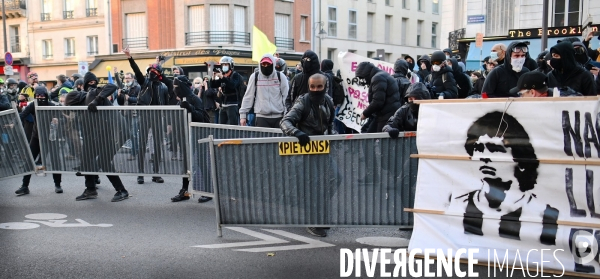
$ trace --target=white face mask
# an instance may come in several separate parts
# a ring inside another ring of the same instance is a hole
[[[524,57],[522,58],[512,58],[511,61],[512,69],[516,72],[520,72],[522,69],[524,65],[525,61],[526,58]]]
[[[229,66],[224,66],[222,67],[223,71],[224,73],[225,71],[225,73],[229,71]]]
[[[450,59],[450,56],[448,55],[446,55],[446,59]]]
[[[497,60],[498,58],[498,53],[496,52],[491,52],[490,55],[490,59],[493,60]]]
[[[432,68],[432,70],[438,72],[436,71],[440,71],[441,67],[440,65],[433,65]]]
[[[128,82],[127,81],[126,86],[131,87],[133,84],[133,82]]]

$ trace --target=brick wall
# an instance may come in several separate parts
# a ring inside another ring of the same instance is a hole
[[[274,0],[254,0],[254,21],[255,19],[254,25],[264,33],[268,37],[271,42],[274,42],[274,31],[275,33],[274,18],[275,14],[274,7]],[[249,29],[252,30],[251,25]]]
[[[294,31],[294,50],[297,52],[304,52],[311,48],[310,40],[312,39],[312,31],[311,25],[313,18],[311,12],[311,0],[296,0],[294,3],[293,21]],[[306,20],[305,35],[306,42],[300,42],[301,34],[301,16],[308,15]]]

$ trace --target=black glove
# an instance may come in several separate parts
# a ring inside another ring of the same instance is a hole
[[[392,128],[387,131],[389,135],[392,139],[394,139],[398,138],[400,132],[399,130],[395,128]]]
[[[188,77],[183,75],[179,75],[174,78],[174,83],[175,85],[175,80],[177,80],[177,84],[182,85],[182,84],[186,85],[190,87],[192,86],[192,82],[187,78]]]
[[[305,133],[301,131],[297,131],[294,135],[296,137],[297,137],[299,142],[301,146],[303,146],[307,145],[310,141],[310,137]]]
[[[185,101],[181,101],[180,103],[180,107],[183,108],[188,109],[186,110],[191,111],[192,107],[189,102]]]
[[[93,112],[94,112],[94,113],[98,111],[97,106],[98,105],[96,100],[92,101],[89,105],[88,103],[88,111]]]

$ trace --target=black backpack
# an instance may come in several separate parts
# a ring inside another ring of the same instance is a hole
[[[334,105],[335,104],[340,104],[340,105],[344,102],[345,96],[346,95],[344,89],[342,85],[343,79],[339,78],[335,76],[331,76],[333,85],[332,86],[333,90],[332,95]]]
[[[332,134],[332,132],[329,128],[329,123],[332,123],[334,119],[335,115],[335,109],[332,100],[326,96],[325,99],[326,106],[329,108],[330,112],[330,116],[328,122],[328,134]],[[312,105],[309,97],[305,98],[305,107],[309,107],[310,109],[309,110],[305,109],[302,114],[301,118],[299,122],[301,122],[305,121],[308,117],[312,109]]]

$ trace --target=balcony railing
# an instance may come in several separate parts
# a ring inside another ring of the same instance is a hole
[[[75,18],[73,16],[73,11],[63,11],[63,19],[71,19]]]
[[[278,48],[285,49],[293,50],[294,48],[294,40],[293,38],[289,38],[275,37],[275,44]]]
[[[65,57],[74,57],[75,55],[75,53],[73,52],[65,52]]]
[[[41,13],[41,21],[49,21],[51,20],[51,16],[50,13]]]
[[[123,41],[123,47],[135,48],[147,48],[148,46],[148,38],[146,37],[138,37],[136,38],[124,38]]]
[[[86,16],[89,17],[97,16],[97,8],[87,8],[86,11]]]
[[[43,54],[43,59],[52,59],[53,58],[53,54]]]
[[[5,9],[7,10],[11,10],[26,9],[26,0],[5,0]]]
[[[237,44],[250,45],[250,33],[243,32],[229,31],[204,31],[200,32],[194,32],[186,33],[186,45],[199,44]]]
[[[10,38],[10,46],[11,52],[16,53],[21,52],[21,42],[22,44],[20,37],[16,36],[14,36]]]
[[[98,51],[96,50],[94,51],[88,51],[88,56],[91,56],[98,55]]]

